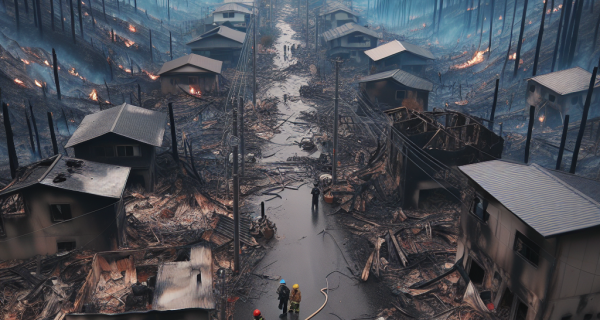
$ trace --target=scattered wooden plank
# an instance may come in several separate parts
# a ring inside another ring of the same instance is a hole
[[[378,278],[380,275],[380,252],[381,246],[385,241],[384,239],[380,238],[378,238],[376,243],[375,250],[375,257],[376,257],[374,262],[375,264],[375,273]]]
[[[109,264],[104,257],[103,257],[99,255],[96,258],[97,261],[100,267],[103,272],[110,272],[111,270],[111,268]]]
[[[134,258],[131,254],[128,259],[128,261],[126,273],[130,275],[129,283],[134,284],[138,283],[137,282],[137,272],[135,267]]]
[[[373,251],[367,261],[362,273],[361,278],[362,281],[367,281],[369,276],[370,269],[372,264],[375,252],[376,251]]]
[[[406,267],[408,263],[408,260],[404,253],[402,249],[399,245],[397,241],[397,239],[394,235],[393,231],[391,229],[389,230],[388,230],[390,237],[398,255],[403,266]]]
[[[110,265],[110,271],[111,279],[114,280],[118,280],[124,277],[122,275],[119,271],[116,263],[113,259],[109,265]]]
[[[368,220],[356,214],[352,214],[352,217],[356,219],[372,225],[378,227],[380,227],[380,225],[371,221]]]

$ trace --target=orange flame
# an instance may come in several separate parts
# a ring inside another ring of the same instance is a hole
[[[541,122],[544,122],[545,120],[545,115],[541,115],[539,118],[540,123]]]
[[[131,25],[129,25],[129,30],[132,32],[136,32],[136,30],[135,26]]]
[[[516,53],[513,54],[509,56],[509,60],[515,60],[516,58]]]
[[[124,42],[126,46],[126,47],[130,47],[135,44],[135,42],[130,40],[125,39]]]
[[[499,20],[502,20],[503,19],[502,14],[499,18]]]
[[[190,87],[190,94],[197,96],[201,96],[202,95],[201,91],[197,90],[193,89],[195,88]]]
[[[46,60],[45,59],[44,63],[46,66],[50,66],[49,62]]]
[[[21,59],[21,61],[28,65],[31,63],[27,60]]]
[[[89,98],[95,101],[98,101],[98,97],[96,89],[92,89],[94,90],[90,93]]]
[[[77,70],[73,67],[68,71],[69,73],[70,74],[74,76],[80,76],[78,72],[75,71]]]
[[[476,51],[473,57],[465,63],[457,65],[451,67],[451,69],[462,69],[470,67],[480,63],[484,61],[484,54],[489,51],[489,48],[485,49],[487,50],[481,51]]]
[[[41,87],[39,88],[43,87],[41,83],[42,82],[40,82],[37,80],[34,81],[36,86]]]
[[[22,80],[18,79],[14,79],[14,82],[20,85],[23,85],[24,87],[24,82]]]

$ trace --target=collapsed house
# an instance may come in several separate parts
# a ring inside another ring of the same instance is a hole
[[[504,140],[486,127],[481,124],[480,120],[462,113],[451,110],[427,112],[419,112],[403,107],[385,111],[393,123],[388,141],[388,153],[386,169],[397,185],[397,192],[403,208],[419,208],[419,203],[424,200],[441,192],[450,199],[455,199],[460,191],[456,188],[461,182],[457,176],[457,166],[501,158]]]
[[[246,34],[242,32],[221,25],[199,36],[187,43],[187,45],[191,50],[192,53],[221,61],[227,66],[231,66],[236,64],[239,58],[243,44],[245,40]]]
[[[159,71],[161,86],[161,92],[164,94],[170,93],[175,94],[179,94],[182,90],[191,94],[200,95],[207,92],[218,91],[220,87],[219,83],[223,62],[199,55],[195,54],[190,54],[174,60],[166,62]]]
[[[223,5],[216,8],[212,15],[212,23],[215,25],[221,25],[227,22],[231,24],[234,29],[244,32],[246,32],[252,13],[252,7],[249,5],[241,3],[227,3]]]
[[[573,68],[541,75],[527,79],[527,103],[536,107],[536,113],[542,122],[546,122],[550,125],[558,125],[562,124],[562,120],[567,113],[573,116],[581,115],[592,75],[591,73],[579,67]],[[595,84],[592,100],[592,105],[600,103],[600,77],[597,77]],[[596,114],[592,108],[590,117],[596,116],[600,114]]]
[[[359,82],[361,94],[366,95],[372,104],[377,105],[380,109],[385,110],[402,107],[417,111],[427,111],[428,107],[429,94],[433,89],[433,84],[426,80],[399,69],[396,69],[371,75],[363,78]]]
[[[339,27],[347,23],[358,23],[359,19],[359,13],[352,10],[345,5],[339,2],[332,2],[326,4],[319,9],[320,24],[325,31],[330,29]]]
[[[149,191],[153,191],[156,180],[155,176],[156,148],[162,146],[166,122],[166,114],[138,107],[124,103],[120,106],[111,108],[103,111],[88,115],[84,118],[65,146],[65,148],[73,148],[76,157],[78,158],[131,168],[130,184],[141,184]]]
[[[330,57],[338,57],[344,59],[349,59],[358,62],[364,62],[366,58],[364,51],[371,49],[377,46],[377,40],[382,38],[382,34],[379,33],[354,23],[346,23],[346,24],[327,31],[322,34],[323,40],[327,43],[328,55]]]
[[[48,255],[82,248],[94,250],[112,250],[125,243],[124,229],[125,221],[125,211],[123,201],[123,194],[130,171],[128,167],[100,163],[57,155],[18,169],[16,178],[0,192],[2,203],[0,217],[0,260],[23,259],[38,255]]]
[[[370,50],[364,52],[370,59],[370,74],[396,69],[400,69],[415,74],[422,74],[426,66],[431,65],[435,57],[429,50],[404,41],[394,40]]]
[[[600,313],[600,250],[600,182],[558,171],[545,169],[535,164],[528,165],[503,161],[490,161],[458,167],[468,177],[470,188],[464,195],[461,216],[461,230],[456,258],[463,258],[464,266],[472,282],[482,290],[491,291],[493,305],[510,311],[511,319],[591,319]]]

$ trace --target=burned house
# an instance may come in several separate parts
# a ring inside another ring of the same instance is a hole
[[[89,115],[84,118],[65,146],[65,148],[73,148],[76,157],[83,159],[114,165],[130,167],[131,171],[129,182],[131,184],[139,183],[149,191],[153,190],[155,182],[155,165],[156,147],[161,147],[166,123],[166,114],[134,106],[124,103],[122,105]]]
[[[187,43],[187,46],[191,49],[192,53],[221,61],[226,65],[235,65],[238,61],[243,44],[245,40],[246,34],[242,32],[221,25],[199,36]]]
[[[339,2],[332,2],[326,4],[319,9],[320,24],[323,30],[327,30],[339,27],[347,23],[358,23],[359,19],[359,13],[352,10],[345,5]]]
[[[347,23],[343,25],[327,31],[322,34],[324,40],[327,44],[328,52],[329,57],[339,57],[343,59],[349,59],[358,62],[366,62],[366,56],[363,52],[377,46],[377,40],[383,37],[381,34],[355,23]]]
[[[253,9],[249,5],[238,3],[227,3],[223,5],[216,8],[212,15],[212,20],[213,24],[217,25],[221,25],[227,22],[231,24],[234,29],[245,32],[248,26]]]
[[[223,62],[199,55],[195,54],[190,54],[174,60],[166,62],[159,71],[161,86],[161,92],[164,94],[170,93],[175,94],[179,94],[182,90],[195,95],[200,95],[205,92],[218,91],[220,87],[220,76]]]
[[[370,59],[370,74],[394,69],[400,69],[415,74],[422,74],[426,66],[430,65],[435,58],[429,50],[404,41],[394,40],[370,50],[364,52]]]
[[[123,194],[130,170],[128,167],[111,165],[57,155],[20,168],[15,179],[6,187],[0,191],[1,204],[0,219],[0,260],[23,259],[38,255],[48,255],[80,248],[95,250],[106,250],[115,249],[124,243],[125,213],[123,202]]]
[[[458,167],[468,178],[470,187],[464,196],[461,217],[461,229],[456,259],[462,258],[470,279],[479,291],[488,291],[495,308],[509,310],[510,319],[592,319],[600,315],[600,198],[600,182],[558,171],[549,170],[535,164],[528,165],[497,160]]]
[[[428,107],[429,92],[433,90],[433,84],[426,80],[399,69],[396,69],[371,75],[363,78],[359,81],[360,89],[363,95],[366,95],[370,101],[381,109],[385,110],[402,107],[417,111],[427,111]]]
[[[591,73],[579,67],[568,69],[534,77],[527,80],[527,103],[536,107],[536,114],[545,118],[547,123],[554,125],[559,125],[566,114],[575,115],[581,115],[592,75]],[[600,76],[596,80],[592,101],[592,105],[600,103]]]
[[[386,169],[396,182],[397,193],[403,208],[419,208],[420,202],[439,193],[454,202],[459,192],[457,186],[461,182],[457,174],[457,166],[496,159],[501,157],[503,149],[504,140],[482,124],[480,120],[456,111],[444,111],[420,112],[402,107],[385,111],[393,123],[388,142],[388,155]]]

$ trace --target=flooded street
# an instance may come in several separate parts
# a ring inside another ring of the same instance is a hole
[[[320,308],[325,300],[325,296],[319,291],[327,286],[326,276],[329,282],[329,301],[322,311],[312,319],[349,319],[373,316],[375,309],[369,299],[369,291],[375,290],[373,283],[360,283],[354,278],[349,269],[358,275],[362,267],[354,264],[351,260],[346,246],[349,234],[338,227],[334,215],[330,215],[333,208],[321,200],[318,210],[311,211],[311,190],[314,177],[308,177],[302,182],[293,183],[301,188],[297,190],[286,189],[278,193],[282,198],[273,198],[273,195],[252,197],[246,200],[247,205],[244,211],[260,212],[259,206],[261,201],[265,201],[266,215],[277,224],[276,239],[271,240],[267,245],[269,249],[265,257],[254,270],[254,274],[278,276],[285,280],[290,288],[297,283],[302,293],[302,299],[299,316],[290,314],[284,317],[290,319],[305,319]],[[279,97],[280,122],[290,119],[279,128],[280,132],[263,147],[262,154],[269,157],[260,162],[270,165],[272,170],[285,167],[289,169],[293,166],[280,163],[295,155],[302,156],[318,157],[321,151],[304,152],[297,144],[302,137],[312,136],[316,131],[316,126],[305,123],[298,119],[300,112],[314,110],[312,106],[299,99],[300,86],[307,84],[309,74],[289,75],[282,81],[272,83],[266,93],[267,97],[274,96]],[[269,280],[254,276],[250,295],[246,301],[239,300],[236,305],[235,319],[249,319],[254,309],[260,309],[265,319],[276,319],[282,312],[277,308],[278,304],[276,290],[280,281]],[[295,63],[294,58],[288,55],[284,59],[283,46],[301,43],[293,38],[295,33],[287,22],[279,20],[276,26],[282,31],[275,44],[277,54],[274,60],[274,68],[282,70]],[[286,105],[283,101],[283,94],[293,98]],[[305,168],[293,167],[299,172]],[[281,14],[289,15],[289,11]]]

